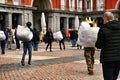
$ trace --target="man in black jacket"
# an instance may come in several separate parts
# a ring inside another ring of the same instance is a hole
[[[104,24],[105,25],[101,28],[100,29],[98,33],[98,37],[95,45],[96,45],[97,48],[101,49],[100,60],[101,64],[102,62],[103,74],[104,80],[117,80],[118,74],[119,76],[120,66],[120,22],[114,19],[114,17],[113,13],[109,12],[105,12],[103,16]]]

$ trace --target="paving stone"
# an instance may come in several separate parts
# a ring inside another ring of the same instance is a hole
[[[21,49],[18,51],[15,50],[15,44],[11,45],[13,46],[13,49],[11,50],[6,49],[6,54],[4,55],[0,55],[0,80],[103,80],[102,74],[102,70],[101,65],[99,61],[99,50],[96,50],[95,59],[94,71],[94,75],[88,75],[87,69],[84,57],[84,52],[83,50],[79,50],[75,47],[71,47],[71,46],[70,42],[66,42],[66,50],[64,51],[60,51],[58,43],[54,42],[53,45],[53,52],[45,51],[45,48],[46,44],[42,43],[43,44],[39,44],[39,50],[37,51],[33,51],[33,53],[32,64],[30,65],[27,64],[28,56],[26,56],[26,59],[25,66],[21,66],[20,61],[21,61],[22,49]],[[120,75],[119,78],[118,80],[120,79]]]

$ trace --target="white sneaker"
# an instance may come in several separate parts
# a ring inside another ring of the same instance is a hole
[[[18,50],[20,49],[15,49]]]

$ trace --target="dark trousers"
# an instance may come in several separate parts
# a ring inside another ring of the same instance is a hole
[[[47,50],[50,45],[50,52],[52,49],[52,40],[49,40],[47,44],[46,49]]]
[[[1,54],[5,54],[5,50],[6,40],[2,41],[1,42]]]
[[[65,49],[65,44],[63,38],[60,42],[59,40],[59,46],[61,51],[62,49],[62,44],[63,46],[64,51]]]
[[[16,40],[16,49],[20,49],[20,41],[18,39],[14,39]]]
[[[120,61],[116,61],[112,62],[102,62],[103,74],[104,80],[117,80],[118,75],[120,70]]]
[[[39,41],[34,41],[33,44],[33,49],[34,51],[38,51],[38,47]]]

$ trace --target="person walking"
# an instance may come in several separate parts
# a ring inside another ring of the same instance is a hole
[[[64,51],[65,49],[65,43],[64,43],[66,35],[64,31],[64,29],[61,30],[61,31],[63,38],[63,39],[59,41],[59,46],[61,51],[62,49],[62,44],[63,46]]]
[[[17,33],[17,28],[15,28],[15,34],[14,32],[15,36],[16,46],[16,50],[19,50],[20,48],[20,41],[17,37],[16,31]]]
[[[5,54],[5,51],[6,43],[8,39],[8,32],[7,32],[5,27],[4,26],[1,30],[3,31],[6,37],[6,39],[1,41],[1,54]]]
[[[86,60],[87,68],[89,76],[90,75],[94,75],[94,70],[93,72],[94,66],[94,62],[96,61],[94,61],[95,47],[89,47],[91,46],[87,47],[84,47],[84,56]],[[89,23],[90,27],[93,27],[93,24],[91,23]]]
[[[13,33],[11,28],[8,28],[8,38],[7,43],[7,47],[10,51],[12,48],[12,43],[13,37]]]
[[[77,46],[76,45],[77,38],[76,31],[77,30],[74,30],[70,31],[70,38],[72,46],[73,47]]]
[[[35,29],[37,28],[33,28],[33,49],[34,51],[38,51],[38,45],[40,40],[39,36],[39,32]]]
[[[120,22],[116,20],[115,21],[115,17],[112,12],[105,12],[103,15],[104,24],[100,29],[98,33],[98,37],[95,45],[97,48],[101,49],[100,58],[100,62],[102,63],[102,67],[104,80],[117,80],[117,78],[119,74],[120,70]]]
[[[52,28],[48,28],[47,32],[45,36],[46,36],[47,43],[46,50],[46,52],[49,46],[50,46],[50,52],[52,52],[52,45],[53,37],[53,33],[51,29]]]
[[[21,65],[24,66],[26,64],[24,62],[27,51],[28,51],[29,59],[28,60],[28,64],[31,65],[32,52],[32,40],[25,42],[23,40],[23,52],[22,56]],[[33,34],[33,30],[31,28],[31,24],[32,26],[31,22],[27,22],[26,25],[30,30]]]

